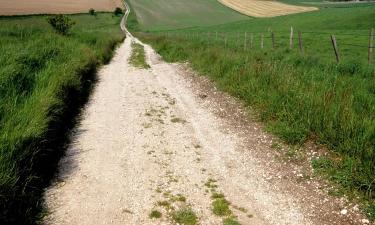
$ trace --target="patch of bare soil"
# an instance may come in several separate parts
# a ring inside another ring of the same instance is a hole
[[[97,11],[113,11],[117,7],[123,7],[121,0],[53,0],[0,0],[0,15],[17,15],[40,14],[50,14],[67,13],[65,14],[74,13],[87,13],[91,7]]]

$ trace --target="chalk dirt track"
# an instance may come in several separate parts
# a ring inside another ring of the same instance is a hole
[[[186,64],[171,64],[163,62],[160,58],[149,46],[145,45],[147,60],[152,69],[145,70],[132,67],[128,62],[131,51],[131,41],[139,41],[129,35],[118,49],[111,63],[103,67],[99,72],[99,80],[88,104],[85,109],[80,123],[72,136],[72,142],[60,164],[60,171],[53,185],[46,192],[44,200],[49,213],[44,219],[45,224],[121,224],[138,225],[161,224],[175,224],[169,215],[174,211],[184,207],[190,207],[196,214],[201,225],[222,224],[223,218],[213,214],[211,194],[207,184],[210,179],[215,181],[216,191],[224,194],[226,199],[231,203],[231,210],[241,224],[292,224],[299,225],[318,224],[361,224],[362,217],[354,206],[342,199],[338,199],[328,195],[324,186],[318,181],[305,175],[303,168],[280,159],[278,153],[270,146],[278,141],[263,131],[262,126],[250,118],[244,107],[235,99],[217,90],[210,81],[193,73]],[[155,208],[163,214],[160,219],[149,219],[149,214]],[[172,207],[164,207],[157,204],[161,201],[168,201]],[[184,196],[186,201],[175,201],[175,196]],[[348,211],[345,215],[339,212],[344,209]]]

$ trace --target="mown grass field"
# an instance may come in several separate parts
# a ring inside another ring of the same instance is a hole
[[[198,26],[207,26],[227,23],[246,19],[247,17],[240,14],[222,5],[215,0],[188,0],[190,1],[182,0],[128,0],[137,15],[141,30],[148,30],[152,31],[191,27]]]
[[[121,17],[108,13],[100,13],[95,16],[83,15],[72,15],[71,17],[76,23],[69,36],[62,36],[56,33],[48,24],[45,16],[0,17],[0,72],[0,224],[31,224],[35,222],[35,217],[40,211],[42,188],[46,185],[53,174],[59,157],[63,153],[64,143],[67,139],[65,131],[70,128],[73,115],[78,113],[79,106],[85,99],[91,86],[95,79],[95,73],[97,66],[110,60],[114,47],[125,37],[119,28]]]
[[[300,146],[309,140],[327,147],[332,154],[325,157],[313,159],[312,164],[314,168],[339,185],[346,194],[360,196],[365,210],[371,218],[375,218],[375,63],[368,67],[367,60],[369,29],[375,26],[375,4],[352,4],[342,7],[338,4],[333,4],[328,7],[323,7],[318,11],[272,18],[261,19],[249,18],[241,21],[213,26],[197,27],[186,29],[177,29],[173,31],[138,32],[137,35],[143,40],[151,44],[167,61],[176,62],[188,61],[193,68],[201,74],[209,76],[222,89],[243,100],[259,114],[260,120],[264,121],[269,131],[276,134],[289,144]],[[295,29],[294,37],[301,30],[305,54],[300,55],[296,37],[293,48],[289,50],[289,35],[291,25]],[[330,37],[334,33],[337,39],[342,62],[336,63]],[[271,31],[275,33],[276,49],[272,49],[271,38]],[[264,34],[264,49],[260,48],[260,34]],[[253,34],[253,48],[250,48],[250,34]],[[247,35],[247,42],[245,47],[245,31]]]

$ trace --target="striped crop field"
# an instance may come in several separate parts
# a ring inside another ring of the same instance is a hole
[[[254,17],[272,17],[285,15],[298,13],[307,12],[317,10],[319,9],[315,7],[297,6],[274,1],[254,0],[219,0],[222,4],[235,10],[243,14]]]

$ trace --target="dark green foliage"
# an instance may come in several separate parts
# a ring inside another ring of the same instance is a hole
[[[89,14],[92,15],[96,15],[96,11],[92,8],[90,9],[89,10]]]
[[[375,203],[373,203],[367,207],[367,210],[366,210],[369,217],[370,218],[373,220],[375,220]]]
[[[66,35],[68,34],[75,22],[71,20],[71,18],[65,15],[57,15],[49,17],[48,17],[47,21],[59,34]]]
[[[123,39],[123,35],[119,28],[120,18],[114,17],[110,14],[98,14],[96,18],[86,15],[77,15],[73,16],[78,22],[71,30],[70,35],[66,36],[55,34],[43,16],[0,18],[0,84],[0,224],[34,224],[40,209],[42,191],[53,176],[59,158],[64,151],[67,131],[72,128],[74,120],[71,119],[78,113],[80,107],[86,100],[91,87],[95,79],[95,73],[97,66],[109,60],[116,44]]]
[[[117,16],[123,14],[123,9],[122,9],[118,7],[116,7],[114,11],[114,14]]]

